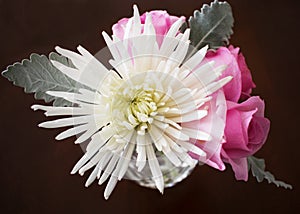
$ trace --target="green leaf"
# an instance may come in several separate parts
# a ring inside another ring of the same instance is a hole
[[[253,156],[251,156],[247,158],[248,160],[249,171],[251,168],[252,174],[255,178],[256,176],[256,178],[258,182],[262,182],[265,178],[268,182],[269,183],[273,183],[278,187],[283,187],[287,189],[292,189],[292,186],[282,181],[279,181],[275,179],[274,175],[267,171],[265,171],[265,163],[264,159],[259,159]]]
[[[189,25],[191,30],[190,35],[191,44],[198,50],[208,44],[211,49],[216,49],[229,43],[229,39],[233,32],[232,28],[234,21],[232,13],[231,6],[226,2],[220,2],[216,0],[209,5],[206,4],[205,3],[201,9],[201,13],[199,10],[194,11],[194,15],[190,17],[189,21]]]
[[[86,88],[77,82],[73,80],[64,74],[55,67],[53,65],[45,55],[31,54],[30,59],[31,60],[25,59],[20,63],[18,62],[7,67],[7,70],[3,71],[2,74],[5,77],[15,85],[18,86],[23,87],[26,93],[35,93],[34,95],[35,99],[42,99],[48,102],[54,101],[53,104],[55,106],[71,106],[72,103],[61,98],[54,97],[47,94],[46,95],[46,91],[55,91],[78,92],[78,88]],[[74,67],[72,63],[65,57],[59,55],[55,53],[51,53],[49,56],[50,59],[58,61],[70,67]]]

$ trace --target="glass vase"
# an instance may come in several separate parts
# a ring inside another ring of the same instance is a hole
[[[192,166],[185,164],[187,163],[182,162],[180,166],[174,166],[168,159],[165,155],[161,154],[157,154],[157,158],[161,169],[164,181],[164,187],[171,187],[180,182],[184,179],[188,177],[197,164],[199,162],[195,160],[193,165]],[[152,176],[150,168],[148,164],[146,164],[142,171],[138,172],[136,165],[136,156],[135,154],[130,162],[128,169],[125,176],[126,179],[132,180],[141,186],[147,187],[150,188],[156,188],[154,180],[153,181]]]

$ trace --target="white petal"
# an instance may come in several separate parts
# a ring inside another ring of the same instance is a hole
[[[151,13],[146,12],[146,17],[144,27],[144,35],[156,35],[155,29],[152,22],[152,18],[150,14]]]
[[[178,157],[184,162],[190,166],[195,166],[197,163],[197,161],[191,158],[191,156],[187,153],[185,152],[181,153],[175,152]]]
[[[171,55],[168,60],[169,61],[173,61],[172,63],[174,67],[177,66],[179,66],[183,61],[185,57],[188,50],[189,44],[189,40],[188,40],[190,33],[190,29],[186,29],[178,45],[175,50]]]
[[[112,152],[105,150],[101,150],[101,148],[99,152],[104,152],[104,154],[101,159],[99,165],[99,169],[97,174],[97,178],[100,178],[102,170],[103,170],[111,159],[113,155]]]
[[[208,133],[198,130],[187,128],[184,127],[184,124],[182,124],[182,131],[186,134],[191,138],[205,141],[209,141],[211,140],[211,136]]]
[[[205,98],[200,98],[196,99],[194,98],[190,100],[180,104],[180,105],[173,104],[173,103],[169,105],[169,102],[168,105],[169,107],[173,107],[175,106],[179,109],[179,113],[182,114],[186,114],[190,112],[194,111],[204,104],[212,99],[212,97],[203,97]]]
[[[137,135],[136,140],[137,144],[136,147],[137,153],[136,166],[138,167],[138,171],[141,171],[144,167],[146,163],[146,147],[145,149],[146,141],[146,135]]]
[[[182,81],[185,86],[191,88],[197,88],[197,89],[205,87],[207,85],[203,82],[202,84],[202,78],[205,78],[206,75],[211,75],[212,72],[214,76],[215,74],[211,71],[213,71],[213,67],[215,63],[214,61],[210,61],[206,63],[192,72]]]
[[[152,124],[153,125],[154,125],[159,129],[160,129],[162,133],[163,131],[163,130],[167,128],[169,125],[168,123],[163,122],[156,120],[154,120]]]
[[[94,126],[90,126],[85,133],[84,133],[79,137],[77,139],[74,143],[77,144],[79,144],[89,139],[95,132],[99,130],[98,127]]]
[[[206,153],[201,149],[193,144],[189,142],[177,141],[176,143],[187,149],[187,150],[192,152],[200,156],[205,157],[206,157]]]
[[[84,125],[77,126],[69,129],[61,133],[54,138],[57,140],[61,140],[75,135],[83,132],[87,130],[89,126],[88,124],[84,124]]]
[[[70,59],[75,66],[80,69],[85,67],[86,63],[86,62],[85,58],[80,55],[79,54],[69,50],[62,48],[58,46],[56,46],[55,49],[57,52],[66,57]]]
[[[93,113],[93,110],[91,109],[79,107],[60,107],[50,106],[36,105],[31,106],[31,107],[34,111],[39,110],[47,111],[45,113],[46,116],[62,116],[79,115],[88,115]]]
[[[169,119],[174,121],[175,122],[180,123],[184,122],[188,122],[202,119],[203,118],[207,115],[207,111],[205,110],[195,110],[197,111],[192,111],[182,115],[174,117],[169,117]]]
[[[57,61],[53,60],[51,60],[51,63],[58,69],[63,73],[69,77],[74,80],[78,80],[80,78],[81,72],[78,70],[74,68],[69,67]]]
[[[73,168],[71,172],[71,174],[75,174],[78,170],[92,158],[107,141],[111,136],[111,128],[109,127],[105,127],[99,132],[98,132],[92,136],[92,138],[86,149],[86,152],[82,157],[76,164]]]
[[[87,180],[85,184],[85,187],[87,187],[92,183],[94,182],[97,177],[97,173],[99,169],[99,163],[100,163],[99,161],[96,167],[95,167],[90,175]]]
[[[102,130],[93,135],[92,138],[91,142],[88,144],[86,149],[87,153],[99,150],[106,142],[113,134],[113,129],[109,126],[105,126],[107,127],[103,127]]]
[[[168,37],[175,37],[178,32],[179,32],[179,28],[181,27],[185,20],[183,20],[185,19],[181,17],[175,22],[174,22],[168,31],[166,35],[166,39]]]
[[[208,48],[208,45],[205,46],[198,51],[182,65],[182,68],[187,69],[191,71],[195,69],[201,62],[205,56]]]
[[[158,151],[161,151],[162,150],[162,146],[168,143],[166,141],[164,138],[163,131],[154,126],[151,126],[151,127],[148,131],[151,137],[152,141],[156,147]]]
[[[134,150],[135,144],[131,143],[128,143],[128,144],[125,151],[124,150],[124,154],[125,154],[123,163],[118,176],[118,180],[121,180],[125,174],[128,168],[132,155],[132,154]]]
[[[77,103],[84,106],[88,106],[88,104],[82,102],[94,103],[95,98],[90,99],[89,97],[83,96],[83,95],[71,92],[57,91],[47,91],[46,93],[49,95],[62,98],[73,103]],[[91,104],[90,106],[92,106]]]
[[[94,59],[94,56],[84,48],[83,47],[79,45],[77,48],[77,49],[84,58],[88,61],[90,61]]]
[[[190,95],[192,92],[192,90],[188,88],[182,88],[172,94],[172,97],[175,101],[176,99],[176,104],[177,102],[177,100],[180,98]]]
[[[214,82],[210,84],[206,87],[202,89],[196,94],[196,98],[202,98],[210,95],[216,91],[221,88],[225,85],[232,80],[233,77],[232,76],[228,76],[224,78],[221,78],[223,79],[216,81],[218,82]]]
[[[56,128],[70,126],[74,126],[76,125],[90,123],[93,119],[94,118],[90,115],[86,116],[70,117],[67,118],[59,119],[45,122],[41,123],[38,125],[39,127],[48,128]]]
[[[176,34],[178,34],[179,30],[179,29],[182,25],[184,23],[184,19],[183,18],[179,18],[175,23],[173,23],[166,35],[165,35],[162,43],[160,49],[160,55],[165,56],[169,56],[174,50],[178,43],[178,39],[175,39]]]
[[[132,24],[133,21],[131,17],[126,24],[125,30],[124,31],[123,42],[126,49],[127,51],[128,45],[128,40],[131,36],[131,32]]]
[[[183,129],[182,128],[180,125],[172,120],[166,118],[165,117],[164,122],[169,124],[173,126],[175,128],[179,130]]]
[[[162,193],[163,193],[164,186],[164,182],[162,172],[161,172],[159,164],[153,149],[152,145],[147,145],[146,148],[147,155],[148,161],[152,175],[153,176],[152,179],[153,179],[158,190]]]
[[[163,152],[166,156],[176,167],[180,166],[181,162],[175,153],[168,147],[164,147],[162,150]]]
[[[190,75],[194,77],[191,78],[195,78],[198,82],[199,85],[199,81],[203,87],[209,84],[221,76],[222,72],[226,69],[227,65],[222,65],[212,69],[211,70],[210,72],[202,72],[204,73],[194,72]]]
[[[87,89],[81,88],[79,89],[80,95],[79,97],[75,97],[79,100],[91,103],[98,104],[103,104],[101,98],[103,97],[96,91],[92,91]]]
[[[91,54],[87,52],[84,48],[80,47],[79,46],[79,50],[84,54],[82,56],[74,52],[58,47],[56,47],[57,52],[71,59],[76,68],[79,69],[76,73],[77,74],[73,74],[70,69],[66,69],[65,66],[60,65],[57,63],[53,63],[58,66],[58,69],[62,68],[62,72],[63,72],[71,78],[93,89],[97,90],[102,82],[107,76],[109,72],[105,66],[101,63],[94,57],[91,57]]]
[[[115,167],[120,156],[119,154],[113,154],[113,156],[106,167],[104,171],[99,180],[99,185],[103,184],[111,174]]]
[[[84,175],[85,171],[89,170],[91,168],[97,164],[98,165],[98,169],[99,169],[100,163],[100,161],[104,153],[103,151],[101,152],[99,152],[88,161],[87,164],[86,164],[82,167],[80,168],[79,173],[80,175]],[[96,174],[97,176],[97,173]]]
[[[166,130],[165,128],[165,133],[169,135],[170,137],[180,140],[185,141],[189,140],[189,136],[180,131],[176,129],[171,126],[169,126]]]
[[[133,5],[134,14],[133,16],[133,20],[132,31],[133,37],[139,36],[141,32],[142,27],[141,23],[140,16],[138,9],[136,5]]]
[[[92,156],[96,153],[96,150],[95,153],[91,154],[93,155],[87,153],[83,155],[73,168],[71,172],[71,174],[75,174],[85,163],[89,161]]]
[[[104,192],[104,198],[107,200],[111,194],[117,183],[117,181],[118,181],[116,177],[111,176],[107,185]]]
[[[115,60],[118,61],[121,59],[120,54],[119,54],[115,44],[113,42],[105,31],[103,31],[102,34],[105,41],[110,52]]]
[[[168,144],[170,147],[170,149],[173,149],[171,150],[177,153],[175,154],[185,152],[187,151],[181,147],[177,145],[178,144],[174,142],[173,139],[172,139],[169,137],[165,135],[165,139],[167,140]]]

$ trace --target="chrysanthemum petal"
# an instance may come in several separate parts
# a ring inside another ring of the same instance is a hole
[[[72,68],[65,65],[57,61],[53,60],[51,60],[52,64],[58,69],[69,77],[73,79],[73,80],[77,80],[79,79],[81,74],[76,68]]]
[[[135,37],[140,35],[142,29],[142,25],[141,24],[139,11],[137,7],[137,5],[133,5],[133,12],[134,10],[133,19],[132,32],[132,36]]]
[[[104,194],[104,198],[107,200],[111,194],[116,185],[118,180],[117,177],[111,176],[105,189]]]
[[[170,28],[165,36],[164,36],[162,44],[160,48],[160,54],[163,56],[169,56],[174,50],[178,43],[178,41],[175,37],[177,33],[178,35],[179,29],[182,25],[184,23],[184,19],[183,18],[179,18]]]
[[[181,153],[175,152],[176,154],[182,161],[191,166],[195,166],[197,163],[197,161],[191,158],[191,157],[188,153],[184,152]]]
[[[34,105],[31,107],[34,111],[39,110],[47,111],[45,113],[46,116],[67,116],[74,115],[72,116],[83,115],[88,115],[93,113],[93,110],[91,109],[79,107],[58,107],[48,106],[38,105]]]
[[[162,193],[163,193],[164,186],[164,182],[162,172],[161,172],[159,164],[154,152],[153,147],[150,145],[146,145],[146,151],[147,153],[148,161],[152,175],[153,176],[152,179],[153,179],[158,190]]]
[[[182,132],[183,132],[189,136],[191,138],[200,140],[205,141],[209,141],[211,140],[211,136],[207,133],[203,131],[189,128],[184,127],[184,124],[182,124]]]
[[[71,69],[67,69],[66,66],[65,66],[60,63],[56,62],[52,62],[54,65],[58,67],[58,69],[62,69],[61,71],[63,72],[71,78],[93,89],[97,90],[98,87],[109,73],[109,72],[106,67],[95,58],[93,56],[91,59],[91,54],[88,53],[84,48],[80,47],[79,48],[79,49],[83,55],[78,54],[74,52],[58,47],[56,47],[56,51],[64,56],[65,56],[72,60],[73,63],[76,67],[78,69],[77,72]]]
[[[119,154],[113,154],[113,156],[106,167],[100,178],[98,184],[99,182],[99,185],[103,184],[111,174],[115,167],[119,159]]]
[[[74,143],[77,144],[79,144],[89,139],[95,132],[99,130],[99,128],[95,126],[90,126],[88,130],[87,128],[87,131],[77,138]]]
[[[169,117],[169,119],[173,120],[175,122],[180,123],[193,121],[202,119],[204,117],[207,115],[207,111],[205,110],[195,110],[197,111],[192,111],[185,114],[179,115],[180,116],[175,116]]]
[[[95,104],[93,103],[97,100],[93,97],[89,97],[81,94],[71,92],[57,91],[47,91],[46,93],[52,96],[59,97],[60,97],[71,102],[86,106],[87,103]],[[100,94],[99,96],[101,96]]]
[[[170,137],[180,140],[184,141],[188,141],[189,140],[189,136],[180,131],[176,129],[171,126],[169,126],[169,127],[165,129],[165,133],[169,135]]]
[[[186,29],[181,39],[180,40],[178,45],[173,53],[171,54],[169,59],[167,60],[169,61],[173,61],[173,68],[175,68],[175,66],[179,66],[183,61],[185,57],[188,50],[189,44],[189,40],[188,40],[190,33],[190,29]]]
[[[108,150],[103,149],[102,151],[101,148],[99,152],[103,152],[103,155],[100,161],[99,165],[99,169],[97,175],[98,180],[101,176],[102,169],[103,171],[113,156],[112,152]]]
[[[91,158],[86,164],[79,169],[79,173],[80,175],[84,175],[85,171],[89,170],[91,168],[99,163],[102,157],[104,152],[99,152]],[[97,173],[96,174],[97,176]]]
[[[84,124],[86,124],[92,121],[93,119],[93,117],[89,115],[88,116],[84,116],[72,117],[60,119],[49,121],[41,123],[38,125],[39,127],[48,128],[56,128],[70,126]]]
[[[180,166],[181,162],[179,158],[177,156],[169,147],[168,145],[166,148],[165,146],[162,150],[163,152],[167,157],[176,167]]]
[[[99,169],[99,166],[100,162],[98,162],[98,163],[95,168],[94,168],[92,172],[88,178],[85,184],[85,187],[87,187],[91,185],[96,179],[97,177],[97,173]]]
[[[124,152],[124,160],[121,168],[119,172],[118,179],[119,180],[121,180],[125,174],[128,168],[132,155],[134,150],[135,144],[131,143],[128,143],[128,144],[125,151]]]
[[[120,61],[121,59],[121,58],[120,54],[119,54],[115,44],[113,42],[109,36],[104,30],[102,33],[102,35],[106,43],[108,48],[109,48],[110,53],[111,53],[113,58],[117,61]]]
[[[80,69],[84,69],[86,65],[86,59],[79,54],[75,52],[62,48],[58,46],[56,46],[55,49],[57,52],[66,57],[70,59],[75,66]]]
[[[221,88],[225,85],[232,80],[233,77],[232,76],[228,76],[224,78],[222,78],[222,79],[212,83],[206,86],[206,87],[202,89],[197,92],[198,95],[194,96],[197,98],[201,98],[206,97],[212,94],[216,91]]]
[[[138,171],[141,171],[144,167],[146,163],[146,150],[145,145],[147,144],[146,141],[146,136],[144,135],[137,135],[136,139],[137,143],[136,148],[137,153],[136,166],[138,167]]]
[[[178,144],[187,149],[187,150],[192,152],[200,156],[205,157],[206,157],[206,153],[203,150],[196,146],[191,143],[182,141],[177,141]]]
[[[85,125],[80,125],[69,129],[61,133],[54,138],[57,140],[62,140],[69,137],[79,134],[87,130],[89,126],[89,124],[83,124]]]
[[[181,68],[186,69],[188,69],[190,71],[194,70],[199,64],[200,66],[200,64],[204,58],[208,49],[208,45],[205,46],[198,51],[191,57],[185,62]]]

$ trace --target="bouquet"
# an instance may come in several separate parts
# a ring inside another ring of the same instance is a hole
[[[266,142],[271,122],[264,116],[265,106],[264,101],[258,96],[251,96],[252,90],[255,86],[241,50],[229,44],[230,37],[233,33],[233,17],[230,5],[226,2],[215,1],[209,5],[204,5],[200,11],[196,10],[191,18],[173,16],[164,11],[151,11],[140,15],[137,5],[133,5],[133,17],[122,19],[112,26],[112,36],[102,32],[107,48],[93,55],[80,45],[75,52],[59,47],[48,56],[33,54],[27,59],[9,66],[2,75],[15,84],[24,88],[26,93],[34,93],[35,99],[42,99],[46,102],[52,102],[53,105],[33,105],[31,109],[44,111],[47,117],[58,116],[63,118],[40,123],[38,127],[49,128],[70,127],[55,137],[57,141],[77,135],[75,143],[81,145],[85,153],[72,169],[71,174],[79,173],[81,175],[92,168],[86,187],[96,180],[100,185],[107,181],[104,196],[107,200],[119,180],[125,178],[136,180],[140,185],[157,188],[162,194],[165,187],[172,186],[188,176],[192,169],[197,165],[206,164],[221,171],[225,170],[225,164],[230,165],[237,180],[247,181],[250,170],[259,183],[265,179],[270,183],[292,189],[291,185],[276,180],[270,172],[265,171],[265,161],[253,156]]]

